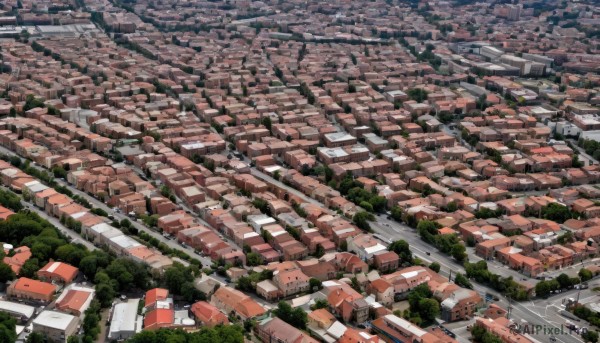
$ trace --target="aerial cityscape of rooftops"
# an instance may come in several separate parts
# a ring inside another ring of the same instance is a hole
[[[164,343],[494,343],[599,342],[600,323],[600,0],[1,0],[0,5],[0,307],[0,343]]]

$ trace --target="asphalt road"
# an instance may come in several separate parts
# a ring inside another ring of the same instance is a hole
[[[599,162],[591,156],[590,155],[586,153],[584,149],[578,146],[577,141],[576,141],[572,139],[567,140],[577,149],[580,156],[581,161],[586,165],[597,164],[599,164]],[[586,159],[589,162],[586,164],[585,162]]]
[[[426,262],[438,262],[441,266],[440,274],[446,276],[459,272],[464,273],[464,268],[448,256],[439,252],[432,246],[422,241],[413,229],[403,224],[390,220],[385,215],[376,216],[376,221],[371,224],[373,231],[390,240],[404,239],[408,242],[414,255]],[[183,251],[200,260],[204,266],[210,266],[212,262],[210,258],[197,255],[191,248],[185,248],[175,241],[166,238],[157,232],[136,221],[132,220],[122,213],[116,213],[104,203],[85,193],[78,190],[63,180],[56,180],[61,185],[67,187],[75,194],[85,198],[95,207],[100,208],[113,215],[116,220],[129,219],[134,227],[149,234],[173,249]],[[555,314],[551,317],[547,315],[540,315],[540,300],[535,302],[512,303],[512,317],[523,320],[534,325],[538,324],[556,328],[560,328],[562,316]],[[312,203],[323,206],[321,203],[253,168],[252,175],[276,184]],[[498,304],[506,308],[509,306],[509,301],[501,295],[487,287],[474,282],[474,289],[483,295],[489,293],[499,297]],[[492,264],[489,264],[491,270],[501,275],[513,274],[516,278],[523,278],[521,274],[508,268],[496,267]],[[582,341],[574,335],[557,336],[557,341],[564,343],[576,343]],[[40,211],[38,212],[58,227],[67,230],[55,219]],[[66,232],[72,237],[76,237],[86,245],[90,244],[90,249],[95,249],[95,247],[70,230]],[[271,304],[253,295],[252,297],[264,306],[272,308]],[[543,342],[550,340],[548,336],[541,334],[533,336]],[[217,280],[223,283],[227,283],[224,278],[217,275],[211,275]],[[10,151],[0,147],[0,151],[10,155],[16,155]],[[42,171],[43,168],[33,165]]]
[[[168,239],[158,232],[151,229],[139,222],[121,213],[116,212],[104,203],[84,192],[77,189],[65,181],[60,179],[55,179],[58,184],[68,188],[72,193],[84,198],[95,208],[101,208],[119,221],[126,219],[130,220],[133,227],[150,235],[166,245],[172,249],[182,251],[195,258],[201,261],[203,267],[210,267],[213,262],[209,257],[197,255],[193,248],[181,246],[175,239]],[[36,208],[35,206],[26,204],[27,208],[37,213],[44,218],[48,220],[62,232],[73,238],[72,242],[81,243],[92,250],[98,249],[95,246],[73,231],[66,228],[55,218]],[[273,304],[253,294],[249,293],[247,294],[264,307],[270,309],[274,308]],[[227,282],[225,278],[215,273],[210,276],[223,284],[229,284],[232,288],[234,285]],[[13,156],[17,156],[16,154],[0,146],[0,152],[6,154]],[[35,168],[39,170],[46,170],[40,166],[31,164]],[[206,222],[198,218],[201,222],[210,227]],[[187,262],[180,260],[180,262],[186,264]],[[197,217],[193,212],[191,215]],[[231,244],[236,245],[228,240]]]
[[[48,221],[56,227],[59,231],[71,239],[71,243],[79,243],[84,245],[90,250],[96,250],[97,248],[92,244],[86,240],[79,234],[61,224],[59,220],[49,215],[44,211],[38,208],[34,205],[21,199],[21,203],[24,207],[24,209],[33,212],[37,213],[40,217]],[[1,188],[8,190],[10,189],[4,186],[0,186]]]
[[[99,208],[102,209],[114,217],[116,220],[120,221],[124,219],[127,219],[131,221],[133,227],[148,234],[173,249],[179,250],[187,253],[191,256],[200,260],[204,266],[210,266],[213,262],[207,257],[202,257],[195,253],[193,249],[182,247],[177,241],[168,239],[163,236],[159,233],[147,227],[141,223],[121,213],[116,212],[104,203],[84,192],[77,189],[64,180],[58,179],[54,179],[58,184],[67,188],[74,194],[84,198],[95,208]],[[63,227],[58,220],[52,217],[45,215],[51,222],[58,227]],[[13,156],[17,156],[15,153],[0,146],[0,152]],[[31,164],[32,167],[42,171],[47,170],[37,165]],[[45,212],[39,211],[40,214]],[[84,239],[79,236],[80,239]]]
[[[288,193],[293,194],[297,196],[307,202],[320,206],[324,206],[323,204],[316,200],[307,196],[303,193],[291,187],[286,185],[283,183],[260,171],[255,168],[251,168],[251,174],[256,177],[263,180],[273,184],[281,188],[286,190]]]
[[[384,216],[378,216],[376,222],[371,223],[372,230],[392,241],[402,239],[408,242],[413,255],[428,263],[435,261],[441,265],[440,275],[448,276],[451,272],[454,276],[457,272],[465,273],[464,267],[456,262],[452,258],[441,253],[435,248],[421,240],[417,235],[415,230],[407,226],[388,219]],[[497,292],[488,287],[472,281],[474,289],[484,297],[486,293],[497,296],[500,300],[495,302],[504,308],[511,306],[511,317],[519,322],[521,319],[532,325],[540,325],[550,328],[560,328],[560,325],[565,323],[565,318],[556,313],[552,316],[540,313],[539,304],[547,300],[540,300],[525,302],[509,302],[509,300]],[[495,273],[504,276],[513,276],[516,280],[520,280],[525,277],[521,274],[503,266],[496,266],[493,264],[488,264],[489,269]],[[570,343],[582,342],[578,336],[570,335],[564,335],[562,336],[556,336],[557,342]],[[550,337],[542,332],[536,335],[531,335],[536,339],[542,342],[548,342]],[[577,292],[569,291],[566,295],[567,296]],[[472,260],[471,256],[468,257]]]
[[[71,243],[77,244],[82,244],[90,250],[90,251],[97,250],[97,249],[93,244],[86,240],[79,234],[61,224],[59,220],[54,217],[49,215],[44,211],[29,203],[25,203],[26,205],[26,209],[36,213],[41,217],[45,219],[55,226],[58,230],[67,236],[71,238]]]

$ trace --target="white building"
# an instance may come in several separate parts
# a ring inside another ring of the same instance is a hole
[[[0,312],[4,312],[9,314],[18,321],[26,322],[32,317],[35,312],[35,308],[34,307],[18,303],[0,300]]]
[[[247,218],[248,222],[254,229],[257,233],[261,233],[261,228],[267,225],[268,225],[276,223],[275,219],[269,216],[265,215],[252,215]]]
[[[129,299],[128,301],[116,304],[111,311],[111,315],[110,326],[108,336],[108,340],[124,340],[129,338],[141,331],[143,326],[142,317],[138,315],[138,309],[139,299]]]
[[[68,337],[76,334],[79,322],[77,317],[67,314],[55,311],[45,310],[35,319],[33,321],[33,332],[38,332],[43,334],[55,342],[67,342]]]
[[[379,252],[385,251],[388,249],[370,234],[363,234],[355,237],[351,237],[347,239],[348,247],[348,251],[356,253],[363,261],[367,261],[371,259],[373,255]]]

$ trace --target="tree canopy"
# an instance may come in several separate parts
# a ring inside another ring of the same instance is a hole
[[[3,312],[0,312],[0,342],[15,342],[17,338],[16,331],[16,320],[7,313]]]
[[[217,342],[224,343],[244,343],[243,327],[236,325],[226,325],[224,326],[216,326],[212,328],[207,327],[203,327],[198,331],[191,333],[178,329],[161,329],[154,331],[149,331],[145,330],[135,335],[127,341],[131,343],[161,343],[166,342],[189,343],[213,343]]]
[[[541,214],[542,218],[554,221],[561,224],[567,220],[572,218],[573,216],[570,210],[566,206],[556,203],[551,203],[541,208]]]
[[[375,220],[375,219],[374,215],[368,212],[364,211],[361,211],[356,213],[353,217],[353,222],[361,229],[366,231],[370,231],[371,229],[369,222]]]
[[[278,302],[278,307],[273,310],[273,314],[278,317],[282,320],[295,327],[302,330],[306,328],[307,320],[307,313],[301,308],[293,309],[290,304],[284,301]]]
[[[411,265],[413,264],[413,258],[412,253],[407,242],[403,240],[398,240],[391,243],[387,250],[397,253],[400,258],[400,263],[404,265],[404,264]]]

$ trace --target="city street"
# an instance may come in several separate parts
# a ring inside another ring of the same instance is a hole
[[[91,251],[99,249],[93,245],[93,244],[86,240],[79,234],[61,224],[59,220],[49,215],[44,211],[29,203],[24,203],[27,210],[37,213],[39,216],[48,221],[64,234],[71,239],[71,243],[78,244],[82,244]]]
[[[434,261],[441,265],[440,275],[447,276],[452,272],[453,276],[456,272],[465,273],[464,267],[456,262],[450,257],[439,252],[432,246],[422,241],[418,236],[415,230],[407,226],[388,219],[383,215],[377,217],[377,221],[370,223],[373,231],[392,241],[402,239],[408,242],[413,255],[424,261],[428,264]],[[511,307],[512,318],[519,318],[532,325],[541,325],[551,328],[559,328],[564,324],[566,319],[558,314],[556,307],[550,308],[551,312],[546,312],[546,306],[542,312],[542,304],[547,301],[561,302],[562,299],[539,300],[522,302],[512,302],[497,292],[485,286],[472,281],[474,289],[484,298],[486,293],[497,297],[501,300],[494,302],[504,308]],[[511,276],[516,280],[521,280],[525,278],[522,274],[496,263],[488,263],[489,270],[504,277]],[[579,336],[565,335],[557,337],[557,342],[570,343],[582,342]],[[549,342],[549,337],[541,333],[532,337],[542,342]],[[472,261],[482,260],[471,253],[468,257]],[[576,295],[576,291],[571,290],[563,296]],[[594,287],[590,285],[590,289]]]
[[[59,231],[68,237],[71,241],[71,243],[78,244],[82,244],[90,250],[96,250],[97,248],[92,244],[86,240],[79,234],[61,224],[59,220],[49,215],[44,211],[40,209],[34,205],[21,199],[21,203],[24,207],[24,210],[37,213],[40,217],[46,220],[56,227]],[[10,190],[4,186],[0,186],[3,190]]]
[[[441,266],[440,274],[448,277],[459,272],[465,274],[464,267],[448,256],[439,252],[436,248],[421,240],[415,230],[406,225],[387,218],[385,215],[379,215],[371,225],[374,232],[391,241],[402,239],[408,242],[413,255],[421,259],[427,264],[437,261]],[[511,305],[513,316],[533,325],[545,325],[549,327],[560,327],[566,320],[558,313],[560,306],[556,304],[567,296],[574,293],[573,290],[568,292],[561,298],[545,300],[539,300],[519,303],[513,301]],[[191,248],[181,246],[175,239],[168,239],[159,233],[134,220],[121,213],[115,212],[104,203],[85,193],[78,190],[63,180],[56,179],[57,183],[89,201],[92,206],[102,209],[114,216],[115,220],[129,219],[134,227],[148,234],[173,249],[185,252],[191,256],[200,260],[204,266],[209,266],[213,263],[210,258],[199,256]],[[325,206],[317,201],[257,170],[252,167],[251,174],[259,178],[272,182],[307,201],[321,206]],[[517,272],[497,263],[488,263],[488,268],[494,273],[504,276],[512,276],[516,280],[530,279]],[[497,303],[504,308],[508,308],[510,302],[500,294],[485,286],[473,282],[474,289],[484,297],[486,293],[491,294],[501,299]],[[557,337],[557,342],[568,343],[574,343],[581,342],[580,338],[572,335]],[[274,308],[272,304],[255,295],[251,295],[253,299],[257,301],[267,308]],[[60,229],[60,223],[56,219],[46,215],[43,211],[36,210]],[[467,248],[470,261],[475,262],[482,259],[475,255],[473,249]],[[224,277],[214,274],[210,276],[223,284],[227,284]],[[83,242],[83,238],[68,229],[67,233]],[[549,338],[538,334],[535,338],[543,342]],[[11,155],[15,154],[1,147],[0,152]],[[595,295],[589,294],[585,298],[594,300]],[[89,242],[85,242],[86,246],[94,247]],[[33,166],[38,169],[45,170],[38,166]],[[543,305],[550,300],[551,304]],[[189,210],[186,206],[182,206],[185,210]]]
[[[595,164],[599,164],[599,162],[591,156],[586,153],[584,149],[578,146],[577,141],[576,141],[572,139],[568,139],[568,140],[578,151],[580,156],[580,160],[585,166]]]
[[[213,263],[210,257],[198,255],[191,247],[184,247],[174,239],[168,239],[158,232],[147,227],[143,224],[130,218],[126,215],[115,211],[104,203],[84,192],[77,189],[63,180],[59,179],[54,179],[58,184],[67,188],[74,194],[86,199],[93,207],[102,209],[114,217],[118,221],[125,219],[129,219],[133,227],[148,234],[152,237],[167,245],[169,248],[181,251],[200,261],[204,267],[210,267]],[[73,243],[82,243],[91,250],[97,249],[94,245],[84,239],[78,234],[66,228],[55,218],[47,214],[43,211],[30,204],[25,204],[27,208],[37,213],[42,217],[48,220],[60,230],[67,235],[74,238]],[[247,294],[264,307],[268,309],[274,308],[273,304],[253,294]],[[234,285],[227,282],[225,277],[214,273],[209,276],[223,284],[229,284],[232,288]],[[0,146],[0,152],[12,156],[17,156],[16,154]],[[192,215],[209,227],[207,223],[192,213]],[[39,170],[45,170],[44,168],[32,164],[32,166]],[[186,261],[177,258],[178,262],[187,265]]]

